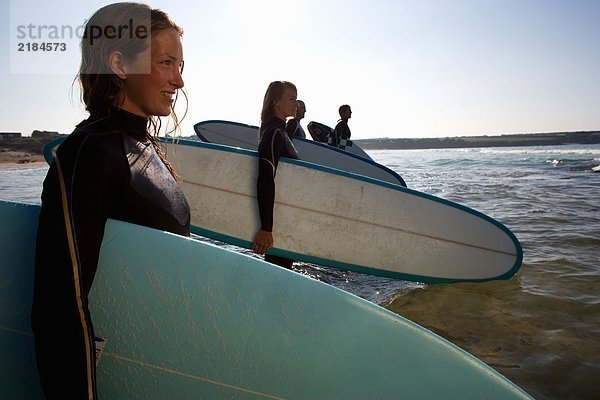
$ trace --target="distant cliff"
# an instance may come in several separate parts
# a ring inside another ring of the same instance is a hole
[[[353,141],[364,149],[424,149],[449,148],[499,147],[532,146],[578,144],[596,144],[600,143],[600,131],[583,131],[577,132],[538,133],[528,134],[511,134],[495,136],[471,136],[439,138],[423,138],[419,139],[403,138],[386,138],[357,140]]]

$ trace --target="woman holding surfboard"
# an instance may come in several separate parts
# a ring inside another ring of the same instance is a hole
[[[182,30],[163,11],[134,3],[118,3],[103,7],[88,20],[81,43],[82,57],[78,78],[82,91],[82,100],[90,114],[60,146],[45,179],[36,245],[35,280],[32,321],[35,338],[38,370],[46,398],[96,399],[94,332],[88,306],[88,296],[95,276],[106,220],[111,218],[189,236],[190,213],[188,204],[172,169],[166,161],[152,136],[159,131],[161,116],[171,116],[178,125],[173,109],[177,94],[184,84],[182,77],[183,55],[181,42]]]
[[[259,254],[263,254],[273,246],[274,241],[272,232],[273,226],[273,214],[275,194],[275,178],[278,162],[281,157],[298,158],[297,152],[285,129],[287,117],[295,117],[298,106],[297,97],[297,90],[294,84],[284,81],[274,81],[269,85],[264,98],[261,114],[261,125],[259,131],[260,142],[258,147],[259,159],[259,169],[257,183],[257,195],[261,226],[255,237],[253,244],[253,251]],[[293,261],[266,253],[265,260],[287,268],[292,266]]]

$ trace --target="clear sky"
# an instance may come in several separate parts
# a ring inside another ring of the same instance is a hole
[[[184,30],[185,82],[189,99],[188,113],[182,125],[184,136],[193,134],[193,124],[207,119],[222,119],[258,125],[262,98],[270,81],[287,79],[297,85],[299,98],[307,103],[304,125],[313,120],[333,126],[337,122],[339,105],[348,104],[354,109],[350,125],[354,139],[385,137],[429,137],[587,130],[600,130],[600,0],[274,0],[167,0],[147,3],[168,12]],[[0,76],[3,94],[0,98],[0,131],[18,131],[28,136],[33,129],[69,132],[86,115],[80,103],[76,85],[71,87],[78,67],[77,36],[65,42],[70,48],[63,55],[56,52],[17,52],[18,43],[33,42],[28,31],[25,38],[19,38],[18,26],[77,26],[108,1],[1,0],[0,47],[4,56]]]

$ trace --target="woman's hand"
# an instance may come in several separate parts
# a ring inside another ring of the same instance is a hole
[[[253,244],[252,249],[255,253],[259,254],[263,254],[269,249],[273,246],[273,237],[272,232],[262,231],[264,230],[259,230],[256,235]]]

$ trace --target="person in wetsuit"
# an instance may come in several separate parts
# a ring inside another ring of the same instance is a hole
[[[286,130],[286,118],[295,116],[298,105],[296,87],[292,83],[284,81],[275,81],[270,84],[265,94],[261,116],[261,125],[259,131],[260,142],[258,147],[259,159],[259,166],[257,182],[257,195],[261,225],[260,230],[256,233],[253,245],[253,251],[259,254],[263,254],[273,246],[274,240],[272,233],[273,225],[273,213],[275,194],[275,177],[279,159],[285,157],[297,159],[298,154]],[[293,261],[282,257],[266,254],[265,260],[287,268],[291,268]],[[294,130],[290,130],[292,135]]]
[[[337,147],[344,144],[343,140],[349,140],[351,136],[351,133],[348,125],[348,121],[351,117],[352,113],[350,105],[342,105],[339,109],[340,121],[339,119],[334,131],[334,139],[335,143],[333,145]]]
[[[297,137],[305,139],[306,138],[306,134],[303,128],[300,123],[305,116],[306,110],[305,102],[301,100],[297,100],[298,106],[294,120],[295,122],[295,126],[293,131],[292,138]]]
[[[101,8],[88,20],[82,42],[82,61],[78,77],[82,90],[82,98],[89,115],[59,147],[44,182],[36,245],[34,294],[32,316],[38,371],[46,399],[96,399],[94,331],[88,306],[88,297],[97,270],[100,247],[107,219],[111,218],[188,236],[190,231],[190,212],[188,204],[172,169],[163,156],[153,137],[161,116],[170,116],[177,121],[172,109],[175,96],[184,85],[181,75],[183,60],[181,41],[182,31],[164,12],[136,3],[118,3]],[[147,36],[138,38],[90,37],[91,27],[117,26],[130,24],[149,27]]]

